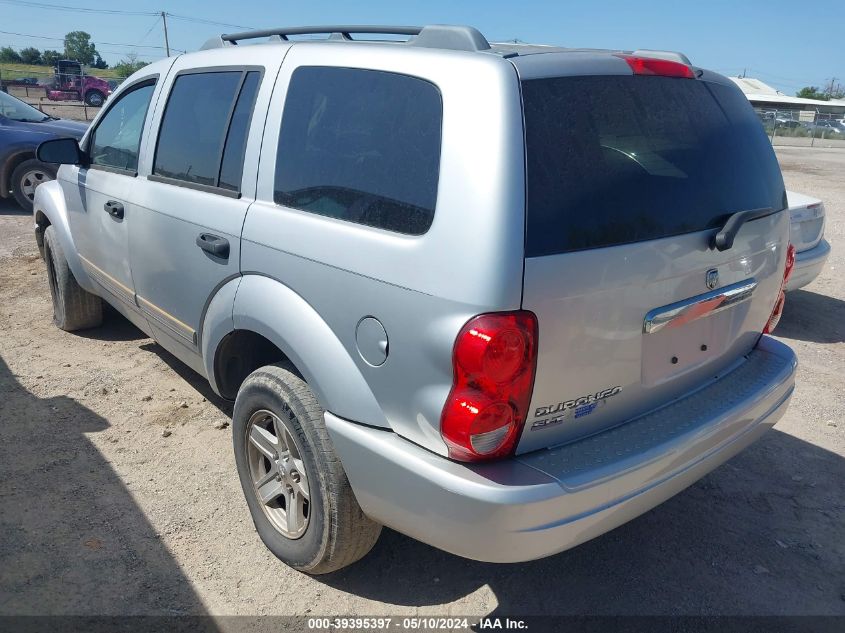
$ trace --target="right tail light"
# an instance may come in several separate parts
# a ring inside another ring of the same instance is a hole
[[[795,248],[793,244],[789,243],[787,250],[786,262],[784,272],[781,288],[778,297],[771,315],[763,331],[764,334],[770,334],[776,327],[780,320],[785,302],[785,288],[794,268],[795,260]]]

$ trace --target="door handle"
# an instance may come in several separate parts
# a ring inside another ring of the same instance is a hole
[[[108,200],[104,205],[104,210],[108,213],[113,217],[119,219],[124,219],[124,207],[122,203],[112,200]]]
[[[201,233],[196,239],[196,244],[203,250],[219,258],[226,259],[229,257],[230,246],[228,240],[222,237],[216,235],[205,233]]]

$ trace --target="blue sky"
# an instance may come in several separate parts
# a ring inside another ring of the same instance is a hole
[[[685,52],[696,65],[734,75],[744,71],[790,94],[806,85],[823,85],[834,76],[845,86],[845,0],[819,0],[802,5],[794,1],[705,0],[701,2],[608,0],[600,2],[542,2],[534,0],[488,0],[484,2],[432,0],[403,2],[381,0],[352,2],[330,1],[291,2],[284,0],[138,0],[130,2],[91,0],[43,0],[43,4],[95,9],[141,12],[166,11],[177,15],[253,28],[334,23],[418,24],[435,23],[470,24],[480,29],[490,40],[517,38],[524,41],[578,47],[621,48],[660,48]],[[38,1],[0,0],[0,31],[60,38],[69,30],[87,30],[108,63],[119,61],[125,51],[135,50],[149,60],[165,55],[159,48],[131,48],[123,44],[163,46],[161,20],[151,15],[102,14],[37,7]],[[209,36],[238,29],[168,18],[171,47],[193,51]],[[60,49],[62,42],[0,33],[0,45]]]

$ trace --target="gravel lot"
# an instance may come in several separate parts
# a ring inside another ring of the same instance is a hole
[[[772,433],[691,488],[638,519],[572,551],[528,564],[498,566],[462,560],[387,530],[370,556],[351,568],[317,580],[290,570],[270,555],[255,534],[236,478],[228,419],[231,405],[215,398],[207,384],[115,313],[103,328],[74,336],[53,328],[44,266],[38,257],[27,216],[5,201],[0,206],[0,614],[463,614],[845,614],[845,415],[845,150],[777,148],[789,188],[824,198],[828,213],[827,236],[834,248],[825,272],[811,287],[791,294],[777,334],[796,349],[801,361],[798,385],[790,410]]]

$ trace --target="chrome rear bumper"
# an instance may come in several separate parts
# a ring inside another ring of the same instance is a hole
[[[556,448],[531,452],[508,460],[486,464],[467,464],[451,461],[411,443],[392,432],[359,425],[326,413],[326,425],[362,509],[374,520],[431,545],[468,558],[493,562],[518,562],[552,555],[602,534],[656,506],[688,486],[753,442],[782,416],[793,392],[796,358],[791,349],[769,337],[762,337],[756,348],[734,370],[688,396],[651,413],[594,436]]]

